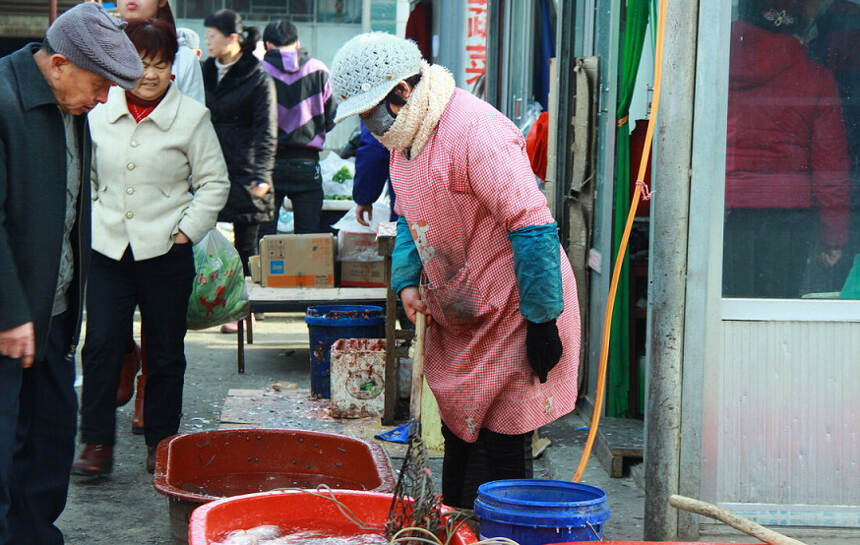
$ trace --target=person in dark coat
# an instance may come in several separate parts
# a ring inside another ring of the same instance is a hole
[[[75,371],[74,354],[80,328],[82,300],[90,243],[90,142],[85,113],[106,100],[111,83],[133,89],[143,74],[140,58],[118,22],[95,3],[85,3],[68,10],[52,24],[42,44],[31,44],[0,60],[0,273],[0,545],[31,543],[54,545],[63,543],[62,533],[54,524],[65,506],[74,447],[77,403],[74,387]]]
[[[203,23],[206,28],[206,46],[210,56],[203,64],[203,75],[206,99],[228,168],[231,185],[227,204],[219,215],[219,221],[232,222],[234,226],[234,243],[242,259],[245,275],[249,275],[248,258],[257,253],[257,238],[260,224],[274,219],[275,211],[272,179],[277,139],[277,124],[276,95],[273,81],[252,52],[260,35],[256,27],[243,27],[241,16],[232,10],[224,9],[208,16]],[[235,324],[224,328],[234,331]]]

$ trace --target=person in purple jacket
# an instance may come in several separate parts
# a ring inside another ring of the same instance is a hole
[[[293,205],[295,233],[310,233],[319,232],[323,194],[319,155],[325,143],[326,133],[334,127],[335,106],[329,81],[329,70],[323,62],[310,57],[300,44],[295,26],[287,20],[269,22],[263,34],[266,51],[262,64],[274,80],[277,94],[278,138],[276,161],[273,176],[276,204],[279,210],[285,196],[289,197]],[[260,225],[260,236],[276,233],[278,213],[273,221]]]

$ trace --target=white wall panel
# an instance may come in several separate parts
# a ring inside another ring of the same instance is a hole
[[[702,489],[713,500],[774,524],[783,523],[821,525],[860,525],[860,356],[860,323],[724,321],[722,325],[722,361],[715,373],[708,373],[712,383],[705,385],[705,414],[710,414],[703,432]]]

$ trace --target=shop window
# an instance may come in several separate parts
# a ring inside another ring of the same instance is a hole
[[[723,270],[723,297],[764,298],[860,298],[860,61],[860,5],[850,0],[739,0],[732,25],[729,82]]]
[[[361,24],[361,0],[177,0],[177,15],[182,18],[201,19],[222,8],[229,8],[241,13],[246,20],[263,21],[286,18],[296,22],[323,22]]]

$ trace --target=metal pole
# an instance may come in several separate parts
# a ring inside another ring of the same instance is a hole
[[[362,32],[366,33],[371,31],[371,0],[362,0]]]
[[[465,46],[466,36],[466,13],[467,9],[466,2],[461,0],[440,0],[433,2],[434,26],[435,30],[438,21],[438,48],[436,62],[450,70],[454,76],[458,86],[463,87],[465,78],[465,63],[467,62]],[[494,0],[489,0],[488,4],[491,12],[496,7],[493,7]]]
[[[577,3],[573,0],[558,1],[556,42],[557,46],[556,56],[557,92],[554,97],[557,102],[557,133],[549,136],[556,138],[556,150],[555,179],[551,180],[553,187],[553,202],[549,203],[559,226],[559,234],[563,248],[567,248],[569,239],[567,205],[567,195],[569,188],[569,157],[571,124],[573,96],[570,90],[574,88],[572,74],[575,47],[573,33],[569,32],[576,25],[575,9]]]
[[[50,0],[49,5],[49,24],[51,24],[55,21],[58,16],[58,0]]]
[[[649,541],[676,540],[678,531],[678,513],[668,505],[668,497],[678,493],[680,473],[681,417],[681,403],[685,315],[692,133],[698,3],[687,0],[668,0],[663,70],[667,77],[662,86],[655,138],[655,197],[652,204],[650,264],[648,353],[649,359],[646,424],[645,472],[646,490],[644,538]]]

